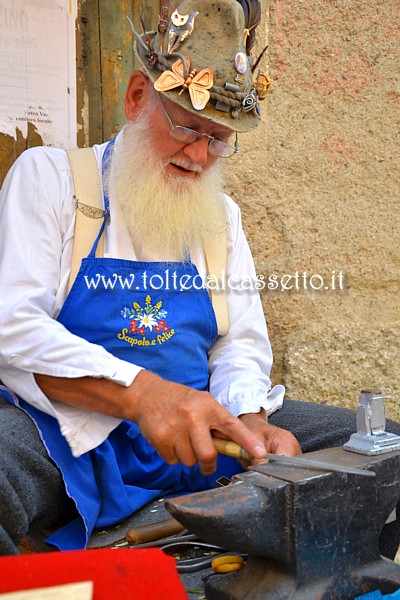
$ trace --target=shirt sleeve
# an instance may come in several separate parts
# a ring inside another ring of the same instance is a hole
[[[268,416],[282,406],[285,389],[281,384],[271,389],[270,373],[273,361],[271,348],[258,288],[263,286],[262,280],[257,278],[252,257],[241,223],[240,211],[238,207],[231,199],[227,198],[229,214],[226,286],[229,320],[229,330],[227,335],[219,337],[209,353],[210,383],[210,391],[222,406],[226,407],[235,417],[245,413],[254,413],[264,408]]]
[[[3,185],[0,198],[0,330],[1,334],[0,355],[0,377],[3,383],[28,402],[47,413],[57,416],[55,409],[56,403],[50,403],[35,382],[33,373],[70,378],[89,376],[108,379],[124,386],[130,385],[140,368],[115,357],[100,346],[90,343],[68,331],[56,318],[65,298],[71,257],[74,225],[74,207],[72,177],[67,156],[63,150],[40,147],[24,152],[11,169]]]

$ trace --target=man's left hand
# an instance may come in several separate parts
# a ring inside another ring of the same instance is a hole
[[[242,414],[239,418],[260,440],[265,446],[267,452],[275,454],[284,454],[288,456],[294,456],[302,453],[299,443],[293,434],[288,431],[269,424],[261,411],[261,413],[252,413]],[[252,464],[258,464],[265,459],[253,459]]]

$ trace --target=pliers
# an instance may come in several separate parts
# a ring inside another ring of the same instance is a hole
[[[242,566],[243,560],[239,562],[238,557],[247,558],[247,554],[232,553],[219,546],[198,541],[178,541],[160,546],[160,549],[166,553],[173,556],[186,553],[190,550],[201,550],[208,555],[185,559],[177,559],[176,566],[179,573],[195,572],[212,566],[212,562],[216,559],[224,557],[231,560],[225,561],[228,563]],[[237,570],[237,566],[230,569],[226,568],[226,573],[230,570]]]

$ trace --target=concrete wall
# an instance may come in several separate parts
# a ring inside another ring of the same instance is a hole
[[[393,397],[387,404],[388,415],[400,420],[400,343],[400,221],[399,198],[400,168],[399,138],[400,106],[400,0],[261,0],[264,18],[258,34],[258,50],[269,41],[269,69],[273,82],[272,94],[261,104],[263,123],[254,134],[240,137],[241,157],[229,163],[229,190],[242,207],[244,224],[256,261],[257,272],[267,277],[299,274],[298,287],[294,278],[285,282],[294,289],[262,291],[262,296],[275,357],[272,380],[285,383],[289,397],[355,407],[361,388],[379,388]],[[341,272],[344,289],[339,289]],[[333,276],[336,289],[331,288]]]

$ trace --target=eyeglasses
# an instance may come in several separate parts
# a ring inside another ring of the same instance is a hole
[[[208,147],[208,152],[213,155],[222,158],[227,158],[239,152],[238,143],[238,136],[236,131],[235,145],[233,146],[215,138],[205,133],[201,133],[192,129],[182,126],[174,124],[163,103],[159,94],[157,94],[166,117],[171,128],[170,135],[172,138],[185,144],[190,144],[195,142],[204,137],[209,138]]]

